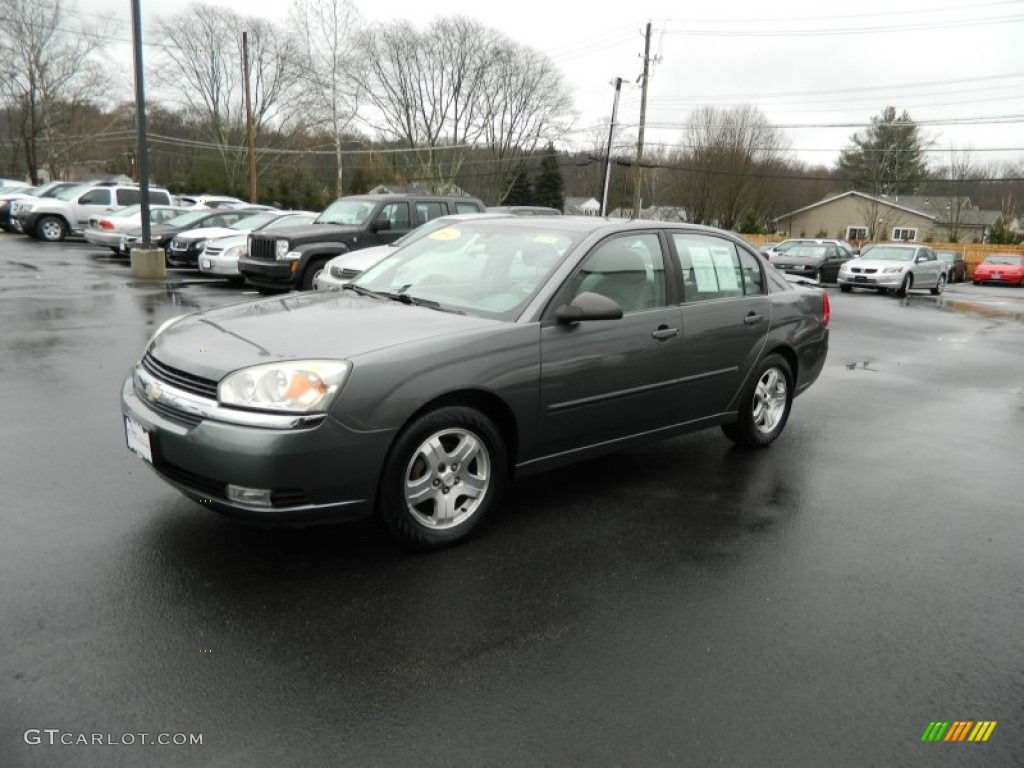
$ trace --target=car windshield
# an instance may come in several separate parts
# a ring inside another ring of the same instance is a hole
[[[234,230],[256,230],[261,229],[274,220],[279,216],[271,214],[255,214],[257,215],[248,216],[230,225],[228,228]]]
[[[1004,265],[1019,266],[1024,265],[1024,256],[1011,254],[994,254],[985,257],[982,263],[989,264]]]
[[[90,185],[80,185],[62,189],[56,192],[53,197],[63,200],[71,200],[79,194],[87,189]]]
[[[181,214],[165,221],[164,225],[171,227],[186,226],[199,221],[211,215],[210,210],[201,210],[197,211],[192,211]]]
[[[817,245],[795,245],[785,249],[785,254],[790,257],[796,257],[814,259],[821,259],[825,258],[828,247]]]
[[[375,201],[343,199],[339,199],[326,208],[317,218],[314,223],[324,223],[346,225],[361,225],[370,217],[376,206]]]
[[[898,261],[913,261],[917,249],[911,248],[879,246],[872,246],[869,251],[862,250],[861,255],[861,260]]]
[[[424,303],[446,309],[499,319],[514,319],[545,282],[579,235],[546,228],[542,224],[549,217],[536,217],[536,226],[509,228],[510,219],[455,222],[434,230],[399,249],[365,272],[351,284],[356,291],[364,290],[409,303]]]

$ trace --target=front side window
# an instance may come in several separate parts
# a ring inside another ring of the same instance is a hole
[[[605,241],[595,247],[585,260],[575,278],[576,283],[572,293],[573,298],[586,291],[605,296],[616,302],[625,314],[665,306],[666,300],[664,260],[658,236],[654,232],[613,238]]]
[[[729,241],[711,236],[687,233],[673,234],[673,239],[679,258],[683,281],[683,294],[686,302],[742,296],[745,291],[745,284],[749,282],[753,289],[753,274],[748,278],[741,267],[739,254],[735,245]]]

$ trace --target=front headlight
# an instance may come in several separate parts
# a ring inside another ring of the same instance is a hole
[[[285,258],[289,250],[289,244],[287,240],[279,239],[275,241],[275,258],[279,260]]]
[[[253,366],[231,373],[221,381],[218,388],[218,401],[225,405],[249,409],[306,413],[325,410],[328,403],[344,384],[352,366],[348,361],[328,360],[298,360]]]
[[[227,249],[220,255],[224,258],[233,259],[239,259],[247,254],[247,246],[243,245],[239,245]]]
[[[903,267],[899,266],[890,266],[892,267],[887,267],[882,270],[883,274],[888,274],[899,273],[903,271]]]

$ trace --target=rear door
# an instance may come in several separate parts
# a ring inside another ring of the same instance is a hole
[[[670,238],[678,259],[682,284],[682,406],[687,422],[726,412],[743,385],[760,355],[771,323],[771,306],[761,265],[755,257],[726,238],[702,233],[674,232]]]

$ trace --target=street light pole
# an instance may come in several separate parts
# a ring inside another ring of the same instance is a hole
[[[147,144],[146,137],[146,118],[143,69],[141,21],[140,0],[132,0],[133,41],[137,132],[137,163],[141,200],[142,247],[150,247],[151,233]]]

